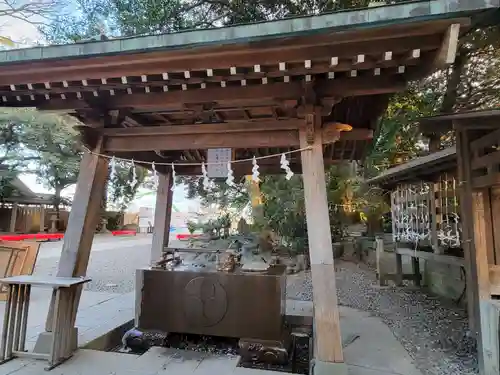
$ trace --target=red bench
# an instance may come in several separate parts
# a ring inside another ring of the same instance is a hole
[[[111,232],[113,236],[115,236],[130,235],[134,236],[138,233],[134,230],[116,230]]]
[[[34,234],[19,234],[1,235],[0,240],[11,241],[36,240],[39,241],[55,240],[59,240],[64,237],[64,233],[36,233]]]

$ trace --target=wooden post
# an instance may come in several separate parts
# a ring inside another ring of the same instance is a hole
[[[76,189],[65,235],[57,275],[59,277],[72,277],[85,276],[87,270],[94,233],[100,216],[101,202],[107,179],[108,169],[108,159],[99,157],[97,155],[86,153],[81,161],[79,174]],[[53,294],[47,319],[46,330],[50,333],[52,326],[52,318],[55,299],[55,295]],[[73,328],[82,289],[80,285],[77,290],[75,298],[74,315],[70,320]],[[97,147],[96,152],[100,151],[101,147]]]
[[[396,269],[395,282],[396,286],[403,286],[403,272],[402,259],[402,255],[397,253],[395,253],[396,261]],[[397,242],[396,245],[396,249],[394,250],[397,250]]]
[[[382,268],[381,264],[384,251],[384,242],[383,238],[377,236],[376,241],[376,258],[377,276],[379,285],[381,286],[385,285],[385,279],[383,274],[382,273]]]
[[[16,203],[15,202],[12,206],[11,213],[9,231],[10,233],[14,233],[16,228],[17,213],[18,209],[18,204]]]
[[[479,366],[481,375],[500,375],[499,364],[500,355],[499,334],[500,323],[499,319],[500,315],[500,301],[496,300],[490,300],[488,301],[481,301],[480,310],[481,308],[481,344],[482,350],[479,354],[480,360]]]
[[[473,208],[474,230],[474,239],[476,254],[477,280],[478,288],[480,323],[480,329],[478,341],[479,368],[481,375],[500,375],[499,366],[500,360],[498,346],[498,327],[495,332],[493,340],[491,334],[492,322],[490,310],[491,296],[489,274],[488,249],[493,245],[492,224],[491,215],[490,198],[488,189],[478,190],[472,193]]]
[[[412,270],[414,277],[414,285],[420,287],[421,285],[421,278],[422,278],[420,270],[420,261],[418,257],[413,257],[411,258],[412,264]]]
[[[430,215],[431,222],[430,235],[430,239],[432,248],[435,254],[443,254],[439,247],[438,234],[437,236],[438,228],[438,216],[440,217],[441,215],[437,213],[440,202],[436,196],[439,191],[440,183],[433,182],[429,191]]]
[[[300,144],[301,148],[310,146],[312,148],[301,153],[305,200],[305,204],[313,289],[314,317],[314,361],[313,374],[323,373],[347,374],[347,367],[344,362],[343,355],[336,287],[332,240],[331,236],[323,157],[323,150],[321,132],[321,117],[320,112],[306,114],[306,128],[300,129]]]
[[[44,205],[41,205],[39,210],[40,214],[40,226],[39,231],[43,233],[45,229],[45,209]]]
[[[470,155],[468,143],[468,138],[465,130],[458,128],[456,131],[457,153],[458,173],[460,193],[460,204],[462,224],[462,238],[461,240],[464,251],[464,255],[467,287],[467,306],[470,331],[479,339],[479,305],[476,260],[476,253],[473,239],[474,237],[472,197],[470,162]]]
[[[172,205],[173,193],[172,189],[173,181],[171,172],[167,172],[166,174],[159,174],[159,184],[157,193],[153,234],[150,259],[150,264],[151,266],[161,258],[164,247],[168,246],[170,229]]]

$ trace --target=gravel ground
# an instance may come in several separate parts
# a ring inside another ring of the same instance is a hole
[[[339,304],[370,312],[384,321],[413,358],[417,367],[421,370],[424,375],[465,375],[478,374],[476,350],[474,340],[468,337],[467,315],[465,310],[457,306],[453,302],[429,295],[420,290],[408,288],[377,288],[374,272],[364,265],[341,261],[336,264]],[[306,300],[310,300],[312,296],[310,275],[306,274],[296,275],[290,278],[287,290],[288,298]]]
[[[136,246],[126,246],[92,252],[90,257],[87,275],[93,280],[89,283],[85,285],[85,289],[91,291],[115,293],[125,293],[134,291],[135,277],[135,269],[149,265],[150,245],[140,244]],[[56,275],[58,266],[59,256],[38,258],[34,273],[36,275]],[[43,252],[43,245],[40,251]]]

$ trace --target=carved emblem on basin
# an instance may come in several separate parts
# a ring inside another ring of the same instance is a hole
[[[201,327],[211,327],[216,325],[223,320],[227,312],[228,303],[226,290],[224,288],[216,278],[206,277],[196,277],[187,283],[184,290],[183,305],[185,315],[190,324]]]

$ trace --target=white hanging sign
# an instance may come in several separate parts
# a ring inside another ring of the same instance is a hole
[[[232,161],[232,148],[219,148],[215,149],[207,149],[207,171],[208,177],[213,178],[227,178],[228,172],[228,167],[227,169],[228,162]]]

